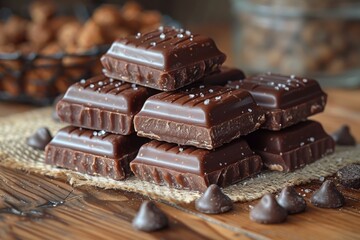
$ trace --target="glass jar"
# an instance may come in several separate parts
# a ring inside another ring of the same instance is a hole
[[[249,73],[262,72],[274,72],[286,74],[296,74],[316,78],[325,86],[360,86],[360,0],[354,0],[300,0],[232,0],[236,16],[235,43],[235,59],[237,66]]]

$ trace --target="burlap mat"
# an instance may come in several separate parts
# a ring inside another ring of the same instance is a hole
[[[125,181],[118,181],[112,180],[102,177],[96,177],[78,173],[71,171],[57,168],[44,164],[44,153],[41,151],[34,150],[26,145],[25,141],[26,137],[32,134],[38,128],[42,126],[48,127],[54,135],[58,129],[64,126],[64,124],[55,123],[51,118],[51,108],[46,108],[4,118],[0,118],[0,165],[5,166],[9,168],[20,169],[53,177],[65,177],[71,185],[76,186],[89,185],[107,189],[120,189],[139,193],[164,200],[174,200],[180,202],[189,203],[201,196],[198,192],[170,189],[166,187],[144,182],[132,177]],[[360,145],[356,147],[338,147],[335,154],[325,157],[303,168],[292,173],[288,173],[272,172],[268,171],[229,187],[225,188],[224,192],[230,196],[234,201],[247,201],[259,198],[269,192],[275,192],[288,185],[296,185],[308,182],[315,179],[319,179],[333,174],[340,168],[351,163],[360,163]]]

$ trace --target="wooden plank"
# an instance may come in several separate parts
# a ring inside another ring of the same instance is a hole
[[[169,229],[153,233],[145,233],[132,230],[131,222],[143,200],[148,198],[137,194],[120,191],[98,189],[89,187],[74,189],[61,180],[52,179],[37,175],[29,174],[0,167],[0,239],[71,239],[76,238],[125,239],[221,239],[306,239],[311,236],[317,239],[357,239],[360,235],[360,191],[341,189],[345,194],[347,203],[342,209],[322,209],[313,207],[309,204],[307,211],[302,214],[289,216],[287,223],[276,225],[263,225],[252,222],[248,219],[249,206],[256,203],[237,203],[233,211],[219,215],[206,215],[199,213],[194,209],[193,204],[179,205],[166,202],[158,203],[158,206],[170,216],[171,224]],[[304,193],[303,189],[312,189],[311,193],[320,186],[320,181],[297,188],[300,193]],[[311,194],[307,194],[307,200]]]

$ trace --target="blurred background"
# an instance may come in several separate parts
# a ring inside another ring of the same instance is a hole
[[[172,1],[160,0],[140,0],[135,2],[120,0],[104,1],[86,0],[34,1],[21,0],[13,1],[0,0],[0,76],[1,80],[0,91],[2,98],[11,99],[38,100],[49,99],[39,103],[48,104],[56,94],[65,91],[70,84],[102,70],[98,63],[98,58],[115,38],[147,30],[162,25],[173,25],[213,37],[220,49],[228,55],[226,65],[239,67],[249,75],[254,73],[271,71],[286,74],[296,74],[316,78],[324,86],[346,87],[351,88],[360,87],[360,0],[344,0],[340,1],[330,0],[226,0],[222,1],[210,0],[176,0]]]

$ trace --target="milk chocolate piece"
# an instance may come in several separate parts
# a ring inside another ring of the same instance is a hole
[[[222,192],[222,190],[215,184],[211,184],[207,189],[201,197],[195,201],[195,208],[199,211],[203,213],[210,214],[216,214],[223,213],[229,211],[233,208],[233,203],[231,199],[226,195]]]
[[[153,202],[149,201],[144,201],[141,206],[139,211],[133,220],[132,225],[135,229],[142,231],[150,232],[159,230],[168,227],[169,223],[168,217],[166,215],[163,211],[156,206]]]
[[[263,108],[266,114],[266,121],[262,126],[262,128],[272,130],[278,130],[295,124],[306,119],[308,117],[323,111],[326,103],[327,97],[326,93],[323,92],[316,80],[304,78],[292,75],[288,76],[268,73],[247,78],[241,81],[236,81],[228,84],[227,86],[235,89],[240,88],[248,90],[252,95],[259,106]]]
[[[356,145],[356,141],[354,137],[352,135],[350,131],[350,129],[348,125],[343,125],[336,131],[332,134],[332,137],[337,145],[348,146],[354,146]]]
[[[225,187],[257,173],[261,171],[262,165],[261,158],[253,153],[246,141],[239,139],[214,150],[208,150],[182,146],[180,147],[176,144],[154,141],[149,142],[141,147],[137,156],[130,164],[132,170],[139,179],[161,185],[166,185],[170,187],[181,189],[187,189],[201,191],[205,191],[210,184],[215,184],[221,187]]]
[[[40,127],[42,128],[37,129],[37,131],[32,135],[26,139],[27,146],[28,145],[39,150],[45,150],[46,145],[52,140],[52,136],[48,128],[44,127]]]
[[[344,196],[343,196],[341,192],[338,191],[335,185],[332,181],[328,180],[326,180],[322,185],[312,196],[310,200],[313,205],[317,207],[324,208],[338,208],[343,206],[345,202]]]
[[[258,107],[249,93],[243,90],[235,90],[218,86],[201,86],[188,89],[184,89],[169,93],[163,92],[150,97],[145,103],[142,109],[134,118],[134,126],[138,135],[158,140],[185,145],[192,145],[200,148],[213,149],[218,147],[237,138],[242,135],[245,135],[259,128],[264,121],[264,114],[258,112]]]
[[[277,202],[275,198],[272,194],[267,194],[262,197],[262,198],[259,202],[259,203],[254,206],[250,211],[250,219],[253,221],[264,224],[269,224],[280,223],[285,221],[287,217],[287,210],[280,206]]]
[[[215,71],[217,71],[226,58],[224,54],[218,50],[213,40],[207,37],[196,34],[190,32],[169,27],[160,27],[159,29],[143,34],[139,33],[135,36],[131,36],[119,39],[113,43],[109,50],[101,59],[101,61],[105,69],[104,74],[110,77],[160,90],[167,91],[175,90],[190,84]]]
[[[134,131],[133,126],[133,118],[136,113],[139,112],[143,104],[148,97],[154,93],[154,91],[134,84],[125,83],[122,81],[111,79],[101,75],[75,83],[69,88],[64,97],[57,105],[57,112],[61,120],[75,126],[98,130],[102,130],[118,134],[129,135]]]
[[[325,133],[320,123],[309,120],[279,131],[259,130],[251,134],[246,137],[251,148],[262,157],[264,163],[270,170],[284,171],[289,172],[313,162],[318,159],[333,152],[334,152],[335,143],[331,137]]]
[[[358,189],[360,188],[360,164],[351,164],[344,167],[337,172],[337,177],[339,178],[340,182],[343,186],[351,188]]]
[[[126,136],[107,133],[104,131],[96,131],[69,126],[62,129],[57,133],[52,141],[47,145],[45,155],[45,163],[91,175],[97,175],[111,178],[116,180],[120,180],[124,179],[131,174],[129,162],[134,159],[141,145],[146,142],[146,139],[138,138],[135,134]]]
[[[292,214],[299,213],[305,211],[306,207],[306,202],[303,197],[298,194],[292,186],[288,186],[283,189],[277,199],[278,204],[287,210],[288,214]]]

